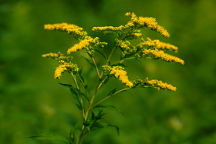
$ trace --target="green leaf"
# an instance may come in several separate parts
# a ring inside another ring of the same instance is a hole
[[[70,84],[59,83],[60,85],[68,87],[70,90],[74,95],[78,95],[83,96],[88,99],[86,95],[78,89],[74,87]]]
[[[71,88],[73,86],[70,84],[58,83],[59,84],[66,87]]]
[[[104,128],[104,125],[102,123],[97,122],[93,123],[93,125],[91,127],[91,129],[99,129]]]
[[[110,77],[107,77],[103,83],[104,86],[108,81],[109,81]]]
[[[69,88],[71,92],[75,97],[74,97],[76,101],[76,105],[79,110],[82,110],[82,107],[80,101],[79,96],[82,96],[82,93],[76,88],[75,88],[70,84],[58,83],[61,85]]]
[[[95,119],[95,115],[94,110],[93,112],[92,110],[91,117],[92,120]]]
[[[118,135],[120,134],[120,128],[116,125],[111,124],[107,124],[107,127],[110,127],[115,128]]]
[[[100,122],[96,122],[92,124],[91,129],[95,130],[103,128],[107,128],[112,127],[110,128],[115,128],[116,131],[119,136],[120,132],[120,128],[116,125],[110,124],[111,123],[106,123],[102,122],[104,123]]]
[[[94,107],[94,109],[109,109],[109,108],[115,111],[122,116],[125,117],[121,111],[120,110],[120,109],[115,106],[111,105],[96,105],[98,106]]]
[[[75,132],[72,132],[72,128],[69,133],[68,139],[69,143],[70,144],[75,144],[75,143],[76,138],[75,140],[76,136],[75,138]]]
[[[57,144],[68,144],[68,140],[64,137],[57,135],[52,135],[54,134],[50,135],[52,134],[48,135],[37,135],[29,137],[27,137],[33,140],[42,141],[48,142],[47,141]]]
[[[111,66],[117,66],[126,67],[126,65],[122,63],[119,63]]]
[[[94,65],[91,61],[91,60],[85,57],[84,58],[83,56],[84,60],[86,60],[86,62],[88,62],[93,68],[94,66]]]
[[[108,95],[112,95],[119,89],[115,88],[111,90],[107,95],[108,97]]]
[[[100,110],[95,116],[95,120],[97,121],[103,119],[103,118],[105,114],[103,111],[104,110]]]
[[[99,53],[99,55],[100,53],[102,57],[103,56],[106,61],[107,59],[107,57],[100,51],[96,49],[94,50]]]
[[[77,95],[77,93],[74,89],[76,88],[72,88],[74,87],[70,84],[58,83],[59,84],[66,87],[70,89],[71,92],[75,95]]]
[[[82,70],[81,70],[77,72],[79,73],[78,74],[83,84],[85,89],[87,88],[87,84],[86,86],[85,81],[82,75]]]

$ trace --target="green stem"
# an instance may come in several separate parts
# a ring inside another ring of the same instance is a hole
[[[94,57],[90,55],[91,58],[95,66],[97,73],[99,79],[101,79],[101,76],[97,65]]]
[[[116,48],[116,45],[111,51],[107,59],[106,64],[108,64]]]
[[[112,94],[109,95],[105,97],[100,100],[95,104],[94,103],[93,108],[99,105],[111,97],[117,94],[125,91],[131,88],[124,88],[122,89],[121,89]]]
[[[129,58],[124,58],[119,61],[120,65],[121,64],[126,60],[135,59],[137,57],[127,57]]]
[[[78,77],[84,90],[85,90],[86,97],[88,102],[89,102],[89,99],[88,94],[89,96],[88,91],[86,87],[85,84],[80,75],[79,73]]]
[[[85,126],[84,129],[83,128],[80,134],[79,139],[77,143],[78,144],[82,144],[85,134]]]
[[[77,88],[78,90],[79,88],[79,86],[76,79],[75,75],[71,72],[72,77],[74,81]]]
[[[83,105],[83,100],[81,96],[79,96],[80,103],[81,105],[82,111],[83,117],[85,113],[85,111]],[[74,74],[71,72],[72,77],[78,90],[80,90],[79,86],[77,82],[77,80]]]
[[[96,96],[97,94],[97,92],[107,78],[107,75],[103,80],[99,81],[95,88],[95,91],[93,95],[90,100],[88,107],[87,107],[85,112],[83,116],[83,121],[86,122],[88,120],[89,114],[93,108],[93,104]],[[80,134],[78,141],[78,143],[76,144],[81,144],[87,132],[85,131],[89,130],[86,128],[88,127],[83,124]]]

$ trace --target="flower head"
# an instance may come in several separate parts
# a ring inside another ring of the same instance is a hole
[[[171,62],[176,62],[182,64],[184,64],[184,60],[183,60],[179,58],[168,54],[161,50],[157,50],[156,48],[156,50],[150,49],[143,49],[142,54],[143,52],[143,56],[146,56],[151,55],[155,58],[159,58],[166,61]]]
[[[124,16],[127,16],[131,18],[133,20],[137,18],[136,14],[133,12],[128,12],[124,14],[126,15]]]
[[[149,38],[146,39],[148,40],[140,43],[140,47],[145,46],[154,47],[152,48],[159,49],[164,49],[176,51],[179,49],[177,47],[171,44],[159,41],[160,40],[152,40]]]
[[[106,31],[104,30],[108,31],[107,30],[115,31],[119,31],[123,30],[124,26],[122,25],[121,25],[117,27],[112,26],[108,26],[98,27],[93,27],[92,30],[95,31]]]
[[[161,89],[166,89],[172,91],[176,91],[176,87],[173,86],[173,85],[166,83],[163,82],[159,80],[148,80],[147,79],[146,84],[148,84],[154,87],[154,88]]]
[[[43,54],[42,57],[49,58],[57,58],[61,56],[61,53],[46,53],[48,54]]]
[[[67,53],[69,54],[73,52],[75,52],[84,48],[90,46],[91,43],[95,44],[98,40],[98,38],[93,38],[89,36],[86,36],[85,39],[81,40],[81,41],[70,48],[68,49]]]
[[[135,33],[130,34],[136,37],[141,37],[142,35],[143,34],[139,32],[135,32]]]
[[[115,66],[111,67],[106,65],[103,67],[110,72],[108,73],[111,75],[113,75],[117,78],[124,84],[129,87],[133,87],[133,83],[128,79],[127,73],[122,66]]]
[[[123,41],[122,40],[118,40],[117,43],[117,45],[121,48],[122,52],[122,56],[125,57],[125,56],[129,56],[136,53],[137,48],[131,44],[131,42],[127,40]]]
[[[165,37],[169,37],[170,36],[167,30],[161,26],[159,25],[158,24],[155,18],[151,17],[137,17],[135,13],[131,12],[126,13],[125,15],[130,17],[132,19],[124,26],[127,27],[132,27],[136,25],[143,27],[146,27],[152,30],[154,30],[158,32],[163,36]]]
[[[170,36],[167,30],[161,26],[159,25],[158,24],[155,18],[151,17],[137,17],[135,13],[131,12],[127,12],[125,15],[130,17],[131,19],[126,23],[128,24],[117,26],[118,27],[111,26],[97,27],[93,27],[92,30],[95,31],[99,30],[100,31],[109,31],[107,30],[114,31],[120,31],[126,29],[134,28],[135,26],[142,27],[146,27],[152,30],[154,30],[158,32],[163,36],[165,37],[169,37]],[[142,35],[139,34],[136,34],[134,35],[138,37]]]
[[[61,76],[63,72],[67,71],[71,72],[75,72],[79,71],[79,69],[76,64],[66,63],[66,62],[60,65],[56,68],[54,76],[56,79],[60,79]]]
[[[81,36],[85,36],[87,33],[84,31],[82,30],[84,29],[78,26],[73,24],[64,23],[60,23],[58,24],[48,24],[44,25],[44,29],[51,30],[57,30],[64,31],[70,33],[74,33]]]
[[[117,42],[120,47],[120,48],[125,49],[129,48],[130,46],[129,47],[130,43],[131,42],[127,41],[118,40]]]

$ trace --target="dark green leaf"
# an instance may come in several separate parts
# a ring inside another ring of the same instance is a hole
[[[94,50],[99,53],[100,55],[101,53],[101,57],[102,56],[106,59],[108,58],[100,51],[96,49]]]
[[[68,140],[64,137],[57,135],[38,135],[34,136],[28,137],[33,140],[45,141],[49,141],[55,143],[53,142],[60,144],[60,143],[63,144],[68,144]]]
[[[72,132],[72,130],[70,130],[68,138],[69,144],[74,144],[75,142],[75,134],[76,133]]]
[[[117,112],[122,116],[124,116],[122,112],[121,113],[120,109],[112,105],[98,105],[94,108],[97,109],[110,109],[108,108],[112,109]]]
[[[107,127],[111,127],[116,129],[118,136],[120,133],[120,128],[116,125],[111,124],[107,124]]]
[[[58,83],[59,84],[66,87],[71,88],[73,86],[70,84]]]
[[[107,77],[103,83],[103,85],[107,83],[109,81],[110,77]]]
[[[102,123],[97,122],[93,123],[93,125],[91,127],[91,129],[97,129],[104,128],[104,125]]]
[[[117,88],[115,88],[111,90],[107,95],[107,96],[110,95],[114,94],[117,90]]]
[[[81,69],[78,73],[78,74],[80,77],[83,83],[85,82],[83,76],[82,75],[82,71]]]
[[[97,122],[93,123],[93,125],[91,127],[91,129],[96,129],[94,130],[104,128],[108,127],[107,128],[109,127],[114,128],[115,128],[118,135],[120,134],[120,130],[118,126],[112,124],[99,122]]]
[[[91,60],[85,57],[84,58],[83,56],[84,60],[86,60],[86,62],[88,62],[93,68],[94,66],[94,65],[91,61]]]
[[[69,88],[71,92],[75,97],[74,97],[76,101],[76,105],[79,110],[82,110],[82,108],[79,96],[85,95],[83,93],[78,90],[78,89],[73,87],[73,86],[69,84],[59,83],[60,85],[65,86]]]
[[[75,97],[77,104],[76,105],[81,111],[82,107],[80,101],[80,97],[78,96],[80,96],[84,97],[88,102],[89,100],[86,94],[85,94],[79,90],[80,89],[75,88],[70,84],[58,83],[61,85],[69,88],[71,92]]]
[[[76,95],[77,95],[77,90],[70,84],[58,83],[59,84],[63,86],[68,87],[73,94]]]

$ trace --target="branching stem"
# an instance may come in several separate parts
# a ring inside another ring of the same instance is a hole
[[[130,89],[131,88],[125,88],[121,89],[112,94],[109,95],[103,98],[93,105],[93,108],[99,105],[111,97],[115,95]]]
[[[103,80],[99,80],[98,84],[97,84],[93,95],[90,100],[88,107],[87,107],[83,116],[83,124],[79,138],[78,143],[79,144],[81,144],[83,140],[83,139],[87,132],[86,131],[88,130],[87,126],[84,125],[84,123],[88,120],[89,114],[94,107],[93,106],[94,101],[97,94],[97,92],[107,78],[107,76],[105,76]]]

